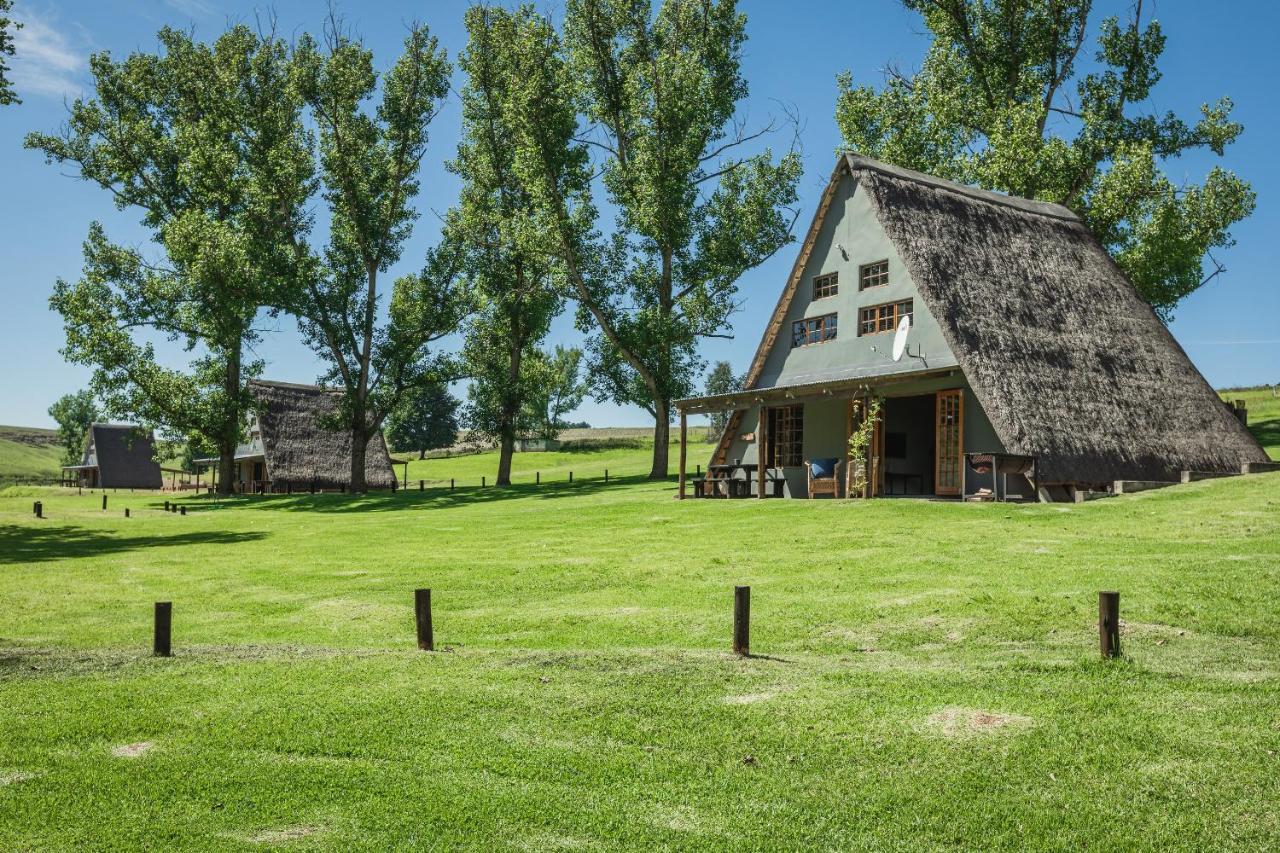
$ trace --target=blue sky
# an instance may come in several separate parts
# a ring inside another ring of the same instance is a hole
[[[282,0],[274,5],[206,0],[17,0],[15,13],[26,22],[12,66],[23,105],[0,108],[0,363],[8,368],[0,382],[0,424],[51,426],[46,410],[53,400],[88,383],[88,369],[62,363],[62,325],[46,304],[55,279],[77,277],[81,264],[80,246],[91,220],[102,220],[113,238],[134,243],[145,239],[134,214],[115,210],[106,192],[73,179],[21,146],[28,130],[55,131],[65,116],[64,99],[86,91],[88,53],[106,49],[117,55],[155,48],[154,32],[164,23],[193,28],[199,37],[213,40],[228,22],[248,21],[274,9],[282,33],[320,30],[328,4]],[[1280,287],[1280,162],[1275,153],[1280,125],[1280,58],[1273,39],[1280,26],[1280,4],[1255,0],[1209,5],[1193,0],[1147,2],[1169,36],[1161,80],[1149,106],[1194,118],[1200,103],[1230,94],[1247,131],[1228,152],[1226,164],[1251,181],[1259,196],[1256,214],[1234,230],[1239,245],[1218,255],[1229,270],[1181,304],[1171,329],[1197,365],[1216,386],[1280,381]],[[806,226],[840,141],[833,119],[836,74],[847,69],[859,80],[877,82],[886,63],[914,67],[926,47],[922,24],[895,0],[742,0],[750,35],[744,66],[752,91],[742,110],[755,121],[780,112],[778,103],[792,104],[801,116],[806,171],[802,181],[800,230]],[[339,3],[340,11],[374,49],[383,68],[394,59],[409,20],[425,21],[454,57],[464,46],[461,0],[419,0],[415,2]],[[733,318],[734,340],[707,342],[704,357],[730,360],[738,372],[747,366],[795,254],[789,248],[741,279],[742,310]],[[432,211],[444,211],[456,196],[457,184],[441,167],[456,145],[460,116],[454,99],[432,127],[432,149],[424,164],[420,220],[397,272],[415,270],[439,234]],[[287,321],[258,348],[272,379],[314,382],[321,368]],[[599,426],[647,424],[643,411],[587,402],[577,416]],[[1196,155],[1168,164],[1173,180],[1200,180],[1216,158]],[[551,342],[578,342],[568,314],[555,324]],[[1126,14],[1130,3],[1097,1],[1096,14]]]

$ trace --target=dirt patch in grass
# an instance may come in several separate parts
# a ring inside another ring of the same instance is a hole
[[[760,692],[762,693],[743,694],[726,696],[724,700],[725,704],[732,705],[743,705],[754,704],[767,701],[776,697],[777,692]]]
[[[35,778],[37,774],[31,772],[19,771],[0,771],[0,787],[21,783]]]
[[[321,827],[305,825],[265,830],[246,836],[248,843],[264,845],[277,845],[300,840],[316,835],[322,831]]]
[[[977,709],[959,708],[946,708],[929,716],[925,722],[929,729],[940,733],[947,737],[957,738],[1026,728],[1031,725],[1032,719],[1023,715],[1001,713]]]
[[[142,756],[154,748],[154,743],[149,741],[144,741],[116,746],[111,751],[112,755],[119,758],[137,758]]]

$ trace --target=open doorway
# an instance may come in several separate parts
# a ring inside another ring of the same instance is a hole
[[[912,495],[923,496],[935,494],[936,448],[936,397],[933,393],[924,395],[886,398],[883,403],[882,412],[884,435],[884,468],[883,495]]]

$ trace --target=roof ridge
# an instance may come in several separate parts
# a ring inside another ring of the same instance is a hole
[[[280,388],[315,391],[326,392],[340,392],[341,389],[314,384],[296,383],[272,380],[260,379],[256,378],[248,381],[247,385],[263,385]]]
[[[1030,199],[968,185],[881,161],[851,152],[846,151],[843,155],[851,170],[870,170],[893,177],[911,181],[958,194],[976,200],[1013,208],[1029,213],[1075,222],[1082,221],[1078,214],[1061,204]]]

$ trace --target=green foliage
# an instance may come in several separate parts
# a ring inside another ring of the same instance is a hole
[[[49,408],[48,413],[58,425],[58,441],[63,449],[62,464],[72,465],[80,463],[85,447],[87,429],[100,417],[92,391],[82,390],[75,393],[62,396]]]
[[[421,458],[426,450],[453,446],[457,441],[459,427],[457,413],[459,402],[449,391],[448,384],[441,382],[429,382],[409,389],[401,397],[396,407],[386,418],[386,436],[388,444],[397,451],[418,450]]]
[[[15,91],[9,78],[10,68],[6,58],[13,56],[15,52],[14,43],[14,33],[23,26],[21,22],[15,21],[9,14],[12,9],[12,0],[0,0],[0,106],[22,103]]]
[[[244,350],[259,339],[252,325],[261,305],[273,304],[287,281],[298,272],[294,247],[309,225],[304,206],[314,187],[306,133],[301,120],[302,99],[290,81],[289,50],[283,41],[237,25],[209,45],[193,41],[189,33],[167,28],[159,32],[160,54],[136,53],[117,63],[105,52],[90,58],[97,96],[75,101],[61,135],[30,134],[26,146],[44,152],[48,161],[75,166],[81,178],[110,191],[118,208],[138,212],[160,255],[112,243],[99,223],[90,224],[83,277],[77,282],[58,281],[50,303],[64,318],[67,360],[94,367],[92,388],[112,415],[162,425],[170,433],[201,438],[217,447],[226,466],[241,434],[247,398],[244,382],[260,370],[260,363],[245,361]],[[163,366],[152,342],[160,336],[193,356],[187,371]]]
[[[455,329],[466,305],[455,284],[458,261],[457,247],[447,243],[429,253],[423,272],[398,278],[392,285],[385,323],[377,322],[384,297],[378,280],[399,258],[417,215],[411,204],[420,190],[419,170],[428,143],[428,127],[447,94],[451,68],[444,51],[424,25],[413,25],[405,39],[404,52],[381,81],[374,69],[372,52],[345,32],[340,21],[330,19],[323,48],[308,34],[298,39],[293,78],[318,129],[320,170],[330,219],[330,239],[312,275],[299,275],[285,307],[297,316],[313,350],[331,366],[324,379],[344,389],[340,424],[352,433],[351,487],[364,491],[364,447],[408,390],[446,377],[453,367],[429,352],[429,345]],[[380,91],[381,100],[372,111],[365,104]]]
[[[743,387],[745,378],[734,374],[729,361],[717,361],[707,375],[704,392],[707,396],[726,394],[739,390]],[[725,429],[729,420],[730,412],[718,411],[708,415],[709,424],[708,441],[718,441]]]
[[[1081,74],[1078,63],[1090,29],[1091,0],[903,0],[903,5],[921,14],[933,40],[920,70],[909,76],[892,69],[879,91],[842,74],[835,115],[846,145],[858,152],[907,167],[1015,195],[1060,203],[1079,213],[1143,295],[1166,321],[1179,301],[1225,268],[1212,257],[1212,250],[1233,245],[1230,227],[1253,212],[1256,197],[1248,184],[1230,172],[1215,166],[1201,184],[1175,184],[1164,175],[1160,164],[1189,151],[1205,148],[1220,156],[1243,130],[1230,116],[1233,103],[1227,98],[1202,106],[1200,118],[1191,123],[1169,112],[1159,115],[1145,105],[1160,76],[1158,64],[1166,42],[1158,21],[1143,24],[1141,0],[1127,23],[1108,16],[1097,27],[1096,71]],[[1206,278],[1203,267],[1206,255],[1214,268]]]
[[[550,440],[558,438],[560,432],[570,426],[563,418],[582,403],[590,389],[588,383],[580,377],[583,351],[557,344],[552,352],[538,351],[528,366],[530,377],[530,390],[525,406],[525,417],[537,437]]]
[[[865,490],[868,472],[866,466],[868,454],[882,408],[882,400],[877,397],[868,401],[855,399],[853,415],[855,425],[848,439],[849,470],[854,483],[860,488]]]
[[[522,85],[513,92],[510,107],[516,168],[540,205],[545,230],[554,236],[570,290],[577,301],[579,328],[594,335],[586,348],[599,399],[644,406],[653,416],[659,433],[669,430],[671,400],[689,394],[702,366],[696,350],[700,339],[723,335],[735,303],[737,278],[790,241],[801,161],[794,152],[775,161],[769,149],[750,156],[737,153],[762,134],[747,132],[735,112],[748,87],[739,70],[746,23],[733,0],[664,0],[655,11],[648,0],[572,0],[566,4],[563,45],[545,21],[520,40],[513,61],[522,63]],[[590,175],[599,172],[608,201],[617,212],[611,229],[603,222],[593,199]],[[656,442],[651,477],[667,475],[667,441]]]
[[[530,410],[541,377],[535,376],[539,345],[564,303],[548,233],[538,227],[535,202],[514,169],[508,117],[505,111],[513,88],[520,85],[520,67],[507,47],[539,24],[532,10],[524,7],[515,13],[480,5],[467,11],[468,49],[459,62],[468,79],[462,90],[462,140],[450,169],[463,180],[460,201],[445,220],[449,238],[462,247],[462,272],[476,301],[477,312],[468,328],[463,357],[471,384],[466,420],[471,428],[500,442],[502,448],[497,483],[508,481],[514,438],[538,427],[536,406]]]

